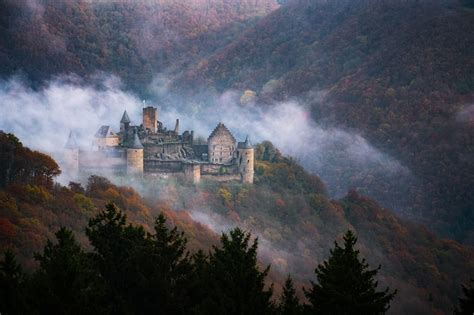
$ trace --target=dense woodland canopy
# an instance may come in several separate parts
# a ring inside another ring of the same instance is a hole
[[[404,221],[368,198],[351,191],[343,200],[330,200],[321,181],[315,176],[309,174],[294,161],[283,156],[268,142],[257,145],[256,184],[250,186],[234,183],[203,183],[198,186],[177,182],[155,183],[142,192],[144,199],[133,188],[116,186],[104,177],[92,176],[84,186],[78,183],[70,183],[68,187],[32,182],[12,182],[0,190],[0,251],[12,250],[28,275],[34,270],[43,286],[48,272],[63,272],[55,265],[49,265],[52,256],[58,255],[57,259],[70,255],[56,253],[56,237],[64,239],[64,244],[78,256],[69,262],[94,273],[80,257],[89,257],[93,252],[94,263],[100,272],[123,274],[123,265],[109,265],[110,261],[126,261],[125,256],[133,254],[138,259],[145,259],[143,269],[154,264],[146,260],[154,258],[154,245],[147,250],[149,242],[155,244],[157,236],[172,235],[171,250],[165,251],[169,261],[193,260],[197,264],[216,264],[211,268],[229,269],[220,265],[236,258],[221,251],[228,245],[231,251],[235,240],[250,252],[252,259],[258,259],[257,268],[249,275],[260,279],[254,287],[262,292],[261,301],[267,301],[269,284],[274,283],[273,300],[277,306],[281,295],[287,296],[280,301],[292,300],[292,286],[299,301],[306,301],[301,287],[310,288],[310,280],[316,281],[314,268],[329,257],[334,239],[338,241],[347,230],[353,230],[358,236],[357,248],[372,268],[382,265],[376,277],[381,292],[388,286],[399,291],[391,303],[391,310],[396,313],[442,313],[452,310],[462,292],[460,285],[468,281],[474,269],[474,250],[453,241],[439,239],[424,227]],[[124,282],[114,283],[114,298],[132,308],[138,307],[134,296],[146,297],[167,284],[156,278],[140,278],[132,272],[143,272],[132,268],[130,276],[120,277],[119,281],[131,281],[136,287],[135,294],[124,298]],[[232,232],[219,241],[219,226],[238,226],[253,233],[259,238],[258,248],[244,232]],[[102,294],[112,294],[99,283],[84,300],[105,298]],[[219,291],[221,286],[228,286],[228,276],[212,280],[218,283],[206,289]],[[60,300],[78,302],[67,295],[77,288],[68,286]],[[214,310],[220,307],[200,296],[195,298]],[[2,142],[14,145],[18,140],[14,136],[5,134]],[[235,268],[251,267],[255,261],[243,259]],[[175,297],[163,295],[163,303],[173,303]],[[198,220],[200,214],[216,220],[206,222]],[[123,212],[109,208],[103,212],[111,201]],[[50,299],[55,298],[47,289],[39,289]],[[186,285],[191,285],[200,279],[186,279]],[[179,265],[176,270],[177,274],[189,267]],[[131,246],[128,238],[144,244]],[[285,283],[289,272],[292,278],[292,284]],[[142,292],[142,283],[151,289]],[[195,277],[206,276],[193,271]],[[76,285],[84,285],[80,277]],[[114,222],[112,226],[105,224],[108,220]],[[262,290],[261,278],[266,280]],[[124,253],[120,246],[128,246]],[[265,267],[271,265],[268,275]],[[3,173],[6,164],[0,165]],[[70,304],[63,307],[75,307]]]

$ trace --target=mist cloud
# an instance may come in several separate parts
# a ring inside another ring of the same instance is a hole
[[[269,139],[285,154],[295,157],[308,169],[322,177],[333,196],[338,197],[346,193],[348,189],[361,187],[370,193],[371,188],[363,187],[367,183],[378,187],[377,176],[384,182],[410,176],[410,172],[396,160],[374,148],[360,135],[335,128],[322,128],[311,119],[309,110],[306,106],[295,101],[278,103],[271,106],[260,106],[256,104],[241,105],[239,101],[241,92],[229,91],[217,97],[210,96],[207,102],[199,102],[191,100],[176,102],[158,103],[148,102],[158,107],[158,119],[171,129],[176,118],[180,118],[182,129],[195,130],[196,135],[206,138],[219,121],[225,123],[240,142],[248,135],[254,143]],[[70,129],[75,132],[81,146],[86,149],[91,146],[94,134],[101,125],[110,125],[117,131],[119,127],[119,121],[124,109],[128,111],[133,124],[140,124],[143,103],[138,97],[123,90],[118,79],[113,77],[102,78],[101,85],[88,85],[81,81],[61,78],[52,81],[43,89],[36,91],[28,87],[16,78],[0,83],[0,129],[16,134],[27,146],[55,155],[62,151]]]

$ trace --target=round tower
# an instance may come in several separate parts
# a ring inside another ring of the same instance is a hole
[[[252,145],[248,136],[244,142],[239,142],[237,152],[238,150],[238,156],[237,154],[240,176],[241,174],[241,182],[251,184],[253,183],[254,173],[254,149]]]
[[[72,177],[77,177],[79,170],[79,147],[76,140],[75,134],[71,131],[70,131],[67,142],[65,146],[64,155],[64,164],[65,172]]]
[[[144,169],[144,163],[143,159],[144,155],[144,150],[143,146],[140,141],[138,135],[136,128],[134,131],[134,136],[133,140],[130,145],[127,149],[127,174],[131,175],[142,176]]]

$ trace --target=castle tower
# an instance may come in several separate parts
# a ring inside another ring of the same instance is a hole
[[[148,129],[153,133],[157,133],[157,126],[158,128],[157,122],[158,118],[157,113],[157,108],[150,106],[143,108],[143,127],[145,130]]]
[[[131,122],[126,110],[125,110],[121,119],[120,124],[120,131],[123,132],[128,129],[129,126]]]
[[[66,145],[65,144],[64,156],[65,172],[74,178],[78,175],[79,171],[79,147],[76,140],[75,134],[71,131],[70,131]]]
[[[144,163],[143,159],[144,155],[144,149],[142,145],[138,136],[137,129],[134,129],[134,137],[132,142],[127,149],[127,174],[131,175],[142,176],[144,169]]]
[[[254,149],[252,145],[248,136],[247,135],[245,142],[239,142],[237,150],[237,156],[240,174],[242,183],[246,183],[251,184],[253,183],[254,173]]]

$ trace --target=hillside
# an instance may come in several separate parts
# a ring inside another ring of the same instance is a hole
[[[198,0],[179,2],[168,0],[144,1],[54,1],[50,0],[20,1],[7,1],[0,3],[0,58],[3,62],[0,68],[0,76],[23,74],[35,85],[41,85],[54,75],[72,74],[89,78],[101,72],[115,75],[123,79],[126,87],[143,93],[158,71],[169,67],[173,64],[186,62],[181,57],[186,52],[188,58],[198,53],[198,47],[183,46],[198,36],[219,30],[219,40],[208,41],[205,47],[211,51],[226,43],[254,20],[279,7],[275,0],[248,1],[242,0],[229,2],[220,0],[204,1]]]
[[[296,99],[311,106],[314,119],[323,124],[340,127],[360,133],[378,148],[397,158],[415,174],[421,184],[412,184],[406,197],[410,201],[403,214],[434,226],[439,233],[471,244],[474,242],[472,231],[474,199],[470,189],[474,183],[472,104],[474,100],[474,60],[471,53],[474,46],[474,34],[468,30],[474,29],[474,12],[467,1],[373,1],[369,0],[347,1],[317,1],[295,0],[273,12],[223,48],[185,69],[174,83],[177,90],[187,87],[197,91],[211,87],[221,91],[229,89],[250,89],[257,92],[258,102],[271,103],[277,100]],[[383,202],[383,194],[375,192],[372,196]]]
[[[144,226],[146,231],[151,231],[153,220],[159,213],[163,213],[171,226],[176,225],[189,239],[188,250],[207,249],[218,242],[218,235],[234,226],[241,226],[259,237],[258,257],[262,263],[272,263],[270,280],[276,282],[278,288],[288,272],[292,274],[298,287],[308,286],[316,264],[326,259],[335,239],[339,239],[347,229],[353,230],[359,237],[358,247],[373,267],[382,264],[379,279],[380,283],[401,290],[392,306],[392,312],[398,314],[442,314],[450,311],[457,302],[461,283],[465,283],[474,270],[474,250],[453,241],[439,239],[425,228],[402,220],[370,199],[352,191],[342,200],[329,200],[326,189],[318,177],[309,174],[294,161],[282,156],[269,142],[257,146],[256,184],[251,186],[229,183],[204,182],[198,186],[172,181],[154,182],[150,185],[137,185],[140,194],[132,188],[117,186],[100,177],[91,177],[84,186],[74,182],[66,187],[43,180],[53,178],[57,172],[45,172],[44,177],[26,176],[40,171],[22,172],[21,163],[41,153],[26,149],[12,135],[0,134],[1,160],[9,163],[1,163],[0,175],[10,174],[7,180],[3,180],[0,192],[0,251],[12,247],[27,269],[35,268],[33,253],[41,251],[47,239],[53,239],[56,231],[63,226],[71,229],[82,244],[89,248],[84,232],[88,220],[102,210],[108,202],[112,202],[125,212],[130,222]],[[19,182],[13,174],[25,174]],[[53,171],[58,166],[48,164]],[[38,170],[42,164],[35,164]]]

